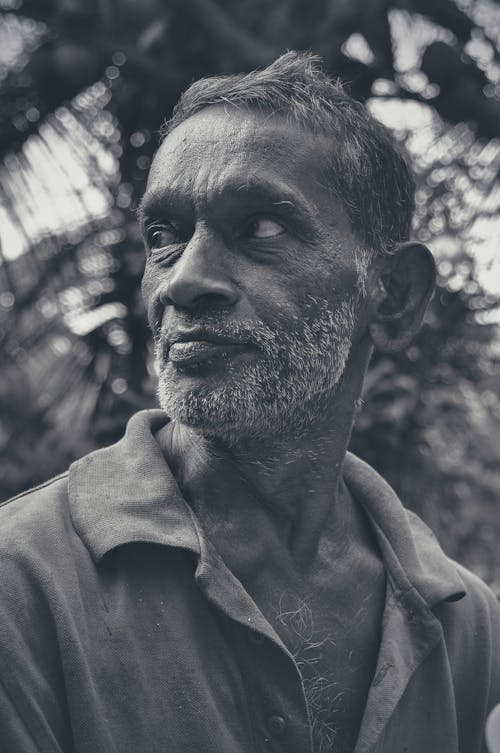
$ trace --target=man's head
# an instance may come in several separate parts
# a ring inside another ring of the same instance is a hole
[[[326,77],[313,56],[288,53],[263,71],[196,82],[181,98],[155,157],[141,211],[148,256],[143,286],[160,366],[160,398],[162,406],[174,418],[232,442],[240,435],[261,436],[300,430],[324,418],[354,345],[371,332],[373,340],[390,348],[418,324],[432,285],[431,261],[420,246],[400,246],[408,238],[413,198],[411,173],[385,130],[373,121],[364,108],[345,94],[340,84]]]

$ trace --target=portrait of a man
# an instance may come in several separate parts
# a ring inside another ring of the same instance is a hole
[[[146,254],[142,291],[157,358],[159,408],[136,412],[119,442],[76,460],[64,474],[5,503],[0,509],[0,750],[9,753],[415,753],[481,753],[487,715],[500,701],[500,606],[483,581],[446,556],[432,533],[374,469],[347,450],[372,352],[392,353],[408,347],[419,329],[435,285],[435,262],[428,248],[410,236],[415,190],[411,168],[393,137],[310,53],[287,52],[259,70],[197,80],[185,91],[162,130],[138,213]]]

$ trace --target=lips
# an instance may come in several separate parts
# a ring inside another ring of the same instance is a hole
[[[246,345],[227,343],[216,343],[208,341],[189,341],[185,342],[177,342],[172,344],[169,350],[169,357],[172,362],[179,365],[185,365],[199,363],[219,358],[234,356],[236,353],[243,352],[248,349]]]
[[[227,360],[245,352],[254,351],[255,347],[251,343],[234,340],[229,337],[205,332],[201,330],[186,330],[173,333],[167,338],[171,342],[168,352],[168,358],[175,365],[181,367],[187,367],[207,364],[212,361],[219,360]]]

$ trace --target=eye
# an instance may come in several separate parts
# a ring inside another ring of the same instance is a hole
[[[245,235],[250,238],[271,238],[283,234],[285,231],[284,227],[280,223],[273,219],[266,217],[255,217],[250,220],[245,229]]]
[[[146,232],[146,241],[148,246],[152,251],[161,249],[179,242],[179,230],[172,224],[171,224],[161,226],[157,225],[149,227]]]

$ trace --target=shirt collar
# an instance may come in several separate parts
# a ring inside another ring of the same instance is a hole
[[[137,412],[129,421],[125,435],[118,443],[90,454],[72,464],[69,471],[69,503],[74,527],[96,562],[113,548],[131,542],[148,542],[188,549],[200,555],[200,542],[190,508],[184,499],[154,436],[169,420],[161,409]],[[343,470],[344,479],[352,494],[364,508],[371,522],[390,578],[396,592],[405,595],[415,589],[430,607],[443,600],[456,600],[465,595],[464,585],[453,562],[446,557],[428,527],[405,509],[392,489],[373,469],[354,455],[347,453]]]
[[[457,565],[444,554],[434,534],[418,516],[404,508],[394,491],[378,473],[363,461],[352,454],[347,452],[343,467],[343,477],[348,488],[364,509],[370,520],[380,548],[384,562],[396,592],[401,595],[411,595],[412,590],[416,590],[418,594],[431,608],[443,600],[456,601],[464,597],[466,593],[464,583],[458,572]]]
[[[148,542],[189,549],[199,554],[199,542],[188,505],[185,501],[153,435],[169,420],[161,409],[137,412],[128,422],[125,435],[118,443],[89,454],[71,465],[69,471],[69,504],[74,527],[96,562],[112,549],[123,544],[133,542]]]

